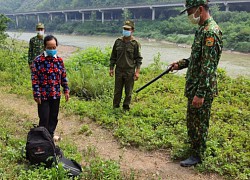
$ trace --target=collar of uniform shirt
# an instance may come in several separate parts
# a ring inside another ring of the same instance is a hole
[[[44,56],[47,57],[48,55],[45,50],[44,52]],[[57,55],[52,56],[55,58],[57,58]]]

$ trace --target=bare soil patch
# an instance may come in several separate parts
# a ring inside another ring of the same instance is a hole
[[[64,59],[65,60],[67,60],[72,54],[73,53],[77,50],[79,49],[79,48],[72,46],[59,45],[57,49],[58,49],[58,55]]]

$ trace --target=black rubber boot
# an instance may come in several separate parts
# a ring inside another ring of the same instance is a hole
[[[190,156],[189,158],[185,160],[180,162],[180,166],[184,167],[188,167],[193,166],[199,163],[201,163],[201,158],[200,157]]]
[[[129,111],[130,109],[129,105],[123,105],[123,110],[125,111]]]
[[[120,108],[120,106],[118,105],[113,105],[113,108],[116,109],[116,108]]]

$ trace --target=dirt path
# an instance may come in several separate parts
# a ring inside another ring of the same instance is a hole
[[[157,179],[158,176],[165,180],[212,180],[223,179],[218,176],[213,174],[208,175],[200,174],[196,173],[192,168],[184,168],[179,166],[179,162],[172,162],[170,158],[168,157],[166,152],[161,152],[157,151],[151,152],[144,152],[134,148],[122,148],[110,132],[104,129],[87,118],[81,118],[77,116],[73,116],[67,117],[61,110],[59,117],[59,121],[57,129],[55,133],[59,135],[64,139],[68,139],[73,142],[77,145],[79,151],[83,150],[88,146],[94,146],[98,154],[104,159],[110,159],[119,161],[121,165],[122,171],[130,171],[132,168],[136,171],[141,172],[142,176],[140,179]],[[18,96],[17,95],[5,94],[0,90],[0,105],[5,107],[7,109],[11,109],[18,113],[26,116],[30,121],[38,122],[37,113],[37,108],[35,102],[26,99]],[[92,131],[92,135],[88,136],[83,135],[79,135],[79,128],[86,123]]]
[[[76,50],[80,49],[79,48],[71,46],[69,46],[59,45],[58,48],[58,55],[64,59],[65,60],[70,57],[71,54],[72,56],[72,52],[73,54]]]

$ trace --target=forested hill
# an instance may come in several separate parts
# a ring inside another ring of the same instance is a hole
[[[121,0],[11,0],[5,1],[7,0],[0,0],[0,12],[2,13],[17,12],[38,11],[45,10],[66,9],[70,9],[82,7],[105,6],[123,5],[130,4],[154,3],[167,2],[174,1],[172,0],[125,0],[127,1]],[[177,3],[179,1],[182,2],[182,0],[176,0]]]
[[[127,6],[125,5],[144,4],[154,4],[158,3],[175,2],[175,3],[180,2],[185,2],[185,0],[125,0],[127,1],[121,0],[0,0],[0,13],[26,12],[35,11],[42,11],[46,10],[48,11],[52,10],[73,9],[79,8],[96,7],[107,7],[120,5]],[[238,6],[230,7],[236,11],[249,11],[249,6],[248,9],[244,3]]]

